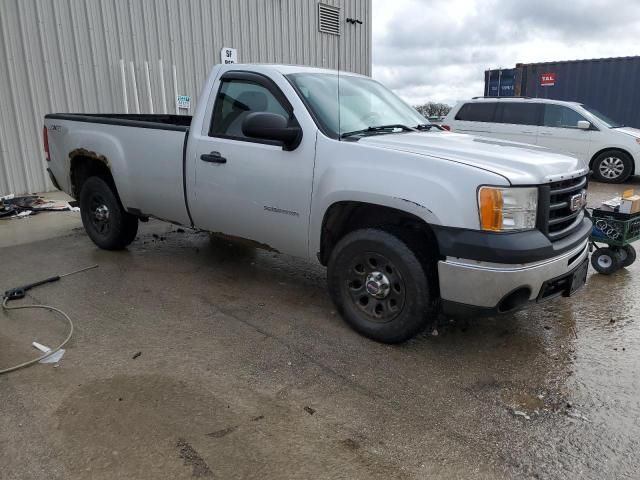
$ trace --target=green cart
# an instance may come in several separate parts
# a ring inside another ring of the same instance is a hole
[[[608,275],[624,267],[631,265],[636,259],[636,252],[631,243],[640,238],[640,213],[625,214],[594,209],[592,213],[593,226],[590,240],[594,250],[591,256],[591,262],[593,267],[597,272]],[[607,246],[599,246],[603,243]]]

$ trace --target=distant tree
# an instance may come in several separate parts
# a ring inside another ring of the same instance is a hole
[[[414,107],[419,113],[426,117],[432,117],[436,116],[440,117],[448,114],[452,107],[448,105],[443,103],[432,102],[428,102],[422,105],[418,105]]]

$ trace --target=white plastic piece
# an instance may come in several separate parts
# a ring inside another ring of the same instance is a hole
[[[65,349],[61,349],[47,357],[43,359],[38,362],[44,364],[57,363],[61,360],[65,353]]]
[[[137,83],[135,71],[134,62],[130,61],[129,65],[130,69],[130,73],[132,81],[132,90],[135,109],[136,114],[140,114],[140,107],[139,103]]]
[[[39,343],[34,341],[33,343],[32,341],[32,346],[44,353],[48,353],[51,349],[48,347]]]
[[[129,113],[127,93],[127,88],[125,68],[124,59],[120,59],[121,80],[122,86],[124,109],[125,114]]]
[[[165,91],[164,71],[163,66],[163,60],[159,58],[159,70],[160,88],[160,92],[162,104],[162,113],[167,114],[166,92]]]
[[[64,355],[66,349],[61,349],[47,357],[39,361],[39,363],[48,364],[53,363],[57,363],[61,360]],[[52,350],[46,346],[34,341],[32,342],[32,346],[44,353],[48,353]]]
[[[149,112],[150,114],[154,114],[153,102],[151,85],[150,78],[150,73],[148,61],[144,61],[145,75],[145,82],[147,90],[147,94],[149,106]]]

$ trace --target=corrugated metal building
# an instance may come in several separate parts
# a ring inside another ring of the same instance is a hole
[[[225,47],[236,49],[237,62],[284,63],[342,69],[371,75],[371,0],[322,0],[321,4],[316,0],[0,0],[0,176],[0,194],[46,191],[53,188],[46,177],[42,141],[43,115],[52,112],[114,113],[123,111],[149,113],[176,112],[176,95],[190,95],[193,106],[211,66],[221,62],[221,50]]]
[[[603,113],[616,121],[629,126],[640,128],[640,56],[580,60],[519,64],[512,69],[489,70],[485,72],[485,96],[523,96],[580,102],[588,105]]]

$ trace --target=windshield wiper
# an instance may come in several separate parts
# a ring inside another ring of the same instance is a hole
[[[626,127],[626,125],[614,125],[616,126],[611,126],[608,128],[613,129],[614,129]]]
[[[416,131],[416,128],[412,128],[401,124],[389,124],[391,125],[371,126],[365,129],[348,132],[341,134],[341,138],[370,133],[394,133],[394,130],[411,131]]]
[[[419,124],[414,127],[414,128],[420,131],[428,131],[437,126],[433,124]]]

